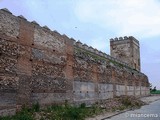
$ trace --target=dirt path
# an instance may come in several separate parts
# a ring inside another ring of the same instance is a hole
[[[152,96],[142,97],[141,99],[142,101],[147,103],[148,104],[152,102],[156,101],[160,99],[160,95],[150,95]]]
[[[104,120],[102,119],[109,117],[107,118],[118,115],[119,114],[123,113],[127,111],[128,111],[130,110],[125,110],[123,111],[109,112],[105,113],[101,115],[96,116],[92,118],[88,118],[85,120]],[[148,104],[150,104],[152,102],[159,100],[160,100],[160,95],[150,95],[152,96],[143,97],[139,99]]]
[[[110,118],[103,119],[106,120],[160,120],[160,111],[159,107],[160,103],[160,99],[157,99],[158,100],[154,101],[147,105],[142,106],[140,109],[131,110],[123,113],[121,114],[119,114]],[[155,100],[154,98],[150,98],[153,100]]]

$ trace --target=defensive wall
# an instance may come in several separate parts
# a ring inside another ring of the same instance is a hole
[[[6,9],[1,9],[0,12],[0,82],[0,109],[8,108],[12,108],[16,106],[25,104],[30,105],[33,103],[38,102],[42,105],[45,105],[57,103],[62,103],[66,101],[75,104],[85,103],[89,105],[97,101],[112,98],[115,96],[126,95],[145,96],[149,94],[149,84],[148,79],[146,75],[134,69],[129,65],[98,50],[81,43],[80,41],[76,41],[72,38],[69,38],[65,35],[61,35],[56,31],[52,31],[46,26],[42,27],[37,23],[35,21],[31,22],[27,21],[23,16],[14,16],[11,12]]]
[[[124,38],[122,37],[112,39],[114,38],[111,38],[110,41],[110,54],[111,56],[123,61],[124,62],[128,64],[134,69],[139,71],[141,70],[140,57],[140,46],[139,41],[134,38],[133,36],[128,36],[130,37],[125,36]]]

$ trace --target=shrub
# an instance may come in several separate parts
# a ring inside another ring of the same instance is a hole
[[[122,99],[122,104],[127,107],[132,105],[131,101],[128,97],[124,97],[126,98]]]

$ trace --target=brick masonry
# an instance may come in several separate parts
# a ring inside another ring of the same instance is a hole
[[[144,96],[149,94],[149,84],[148,79],[146,75],[134,69],[128,64],[121,61],[104,53],[86,45],[60,34],[56,31],[52,31],[46,27],[41,27],[35,22],[29,22],[22,16],[17,17],[5,9],[1,9],[0,12],[0,109],[6,108],[10,108],[25,104],[30,105],[38,101],[42,105],[46,105],[58,103],[62,103],[67,100],[69,102],[75,104],[85,103],[89,105],[97,101],[110,98],[121,95],[129,95]]]

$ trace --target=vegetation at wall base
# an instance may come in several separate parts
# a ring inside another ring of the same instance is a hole
[[[20,112],[16,113],[17,114],[13,116],[1,117],[0,116],[0,120],[84,120],[84,119],[89,117],[93,117],[97,115],[111,111],[113,112],[117,110],[121,111],[122,110],[130,108],[138,108],[145,104],[144,103],[138,99],[133,96],[120,96],[104,101],[96,102],[95,104],[90,107],[86,107],[86,106],[85,102],[78,106],[70,105],[67,101],[62,105],[53,105],[46,107],[48,108],[40,109],[39,103],[36,103],[30,108],[24,106]]]
[[[23,107],[22,110],[15,115],[14,116],[0,117],[0,120],[38,120],[36,119],[41,120],[83,120],[87,117],[90,117],[94,115],[98,115],[98,114],[102,113],[102,109],[99,107],[95,105],[93,105],[90,107],[86,107],[85,103],[83,103],[79,106],[73,106],[65,103],[64,105],[54,105],[50,106],[45,109],[39,109],[39,104],[37,103],[33,105],[32,108]]]

